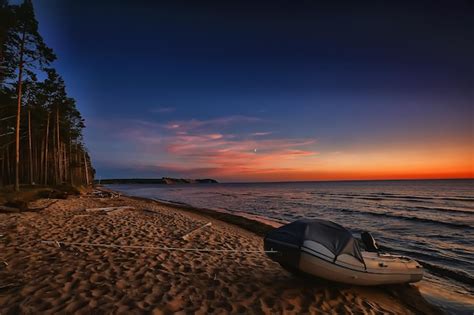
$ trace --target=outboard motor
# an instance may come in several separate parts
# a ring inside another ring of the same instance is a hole
[[[368,232],[365,231],[361,233],[361,239],[364,244],[365,248],[368,252],[378,252],[379,250],[378,246],[375,240],[372,235]]]

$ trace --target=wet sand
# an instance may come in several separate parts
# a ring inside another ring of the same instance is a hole
[[[271,227],[233,216],[164,204],[150,200],[122,196],[114,199],[80,196],[58,201],[42,211],[0,214],[0,314],[49,314],[53,313],[100,314],[185,314],[232,313],[255,314],[424,314],[437,314],[438,310],[423,300],[417,289],[411,286],[376,288],[355,287],[293,276],[261,253],[222,253],[186,252],[154,249],[110,248],[70,245],[44,244],[41,240],[142,246],[188,248],[263,250],[262,234]],[[88,208],[127,206],[131,208],[114,211],[87,211]],[[182,237],[186,233],[209,222],[212,224],[190,235],[185,241]],[[52,202],[44,199],[35,202],[32,207],[39,208]]]

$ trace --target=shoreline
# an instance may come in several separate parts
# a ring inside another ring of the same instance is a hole
[[[229,212],[197,207],[187,204],[151,198],[129,195],[122,192],[115,191],[112,189],[101,186],[95,189],[121,194],[132,199],[155,202],[161,205],[170,206],[176,209],[187,211],[202,216],[207,217],[233,225],[262,237],[271,230],[281,225],[274,221],[266,221],[262,218],[254,219],[245,216],[246,213],[233,214]],[[434,293],[433,287],[423,289],[418,287],[414,287],[410,285],[391,285],[393,286],[381,287],[390,294],[405,300],[408,304],[419,312],[423,313],[428,310],[428,314],[443,314],[444,312],[436,305],[427,301],[422,294],[422,291]],[[431,297],[436,300],[435,295]]]
[[[262,251],[262,235],[273,227],[249,219],[205,209],[165,204],[158,201],[140,197],[96,198],[89,194],[58,201],[40,212],[31,213],[0,214],[0,237],[1,261],[8,263],[0,268],[0,304],[7,314],[23,312],[134,313],[166,314],[179,311],[202,313],[299,313],[312,312],[321,314],[330,312],[347,313],[353,310],[366,314],[392,312],[396,314],[442,314],[441,310],[426,301],[414,286],[395,286],[379,288],[358,287],[294,277],[261,253],[244,255],[233,253],[222,255],[165,251],[145,249],[127,250],[119,248],[99,248],[69,245],[58,247],[40,243],[41,240],[129,245],[208,248],[215,249],[241,248]],[[213,224],[196,233],[186,242],[180,236],[208,222]],[[111,212],[91,212],[86,209],[126,206],[130,208]],[[50,200],[43,199],[35,202],[35,207],[47,204]]]
[[[183,203],[147,197],[143,197],[128,195],[123,192],[115,191],[108,187],[101,187],[101,189],[123,194],[131,198],[155,201],[159,203],[195,213],[199,215],[206,215],[237,226],[263,237],[271,229],[281,226],[283,223],[266,219],[257,215],[253,215],[243,212],[232,212],[224,210],[202,208]],[[453,294],[453,292],[446,288],[445,284],[438,283],[438,278],[433,284],[432,280],[425,279],[416,284],[416,290],[415,295],[421,293],[423,299],[430,305],[443,312],[465,314],[471,314],[471,308],[474,304],[469,297],[458,294]],[[435,277],[446,275],[438,270],[432,270],[433,266],[427,266],[422,262],[426,271],[432,273]],[[405,293],[396,292],[394,294],[402,296]],[[462,286],[467,283],[461,281]],[[459,280],[453,277],[453,280],[457,281]],[[391,249],[384,249],[389,252]],[[409,295],[405,298],[410,299]]]
[[[265,234],[276,227],[269,222],[268,223],[261,221],[257,219],[253,220],[251,218],[222,211],[220,211],[204,208],[195,207],[190,205],[170,202],[166,202],[158,199],[141,197],[136,196],[126,195],[128,197],[133,199],[144,200],[148,200],[156,202],[161,205],[165,205],[181,210],[191,212],[204,217],[208,217],[217,220],[234,225],[253,233],[259,236],[265,236]]]

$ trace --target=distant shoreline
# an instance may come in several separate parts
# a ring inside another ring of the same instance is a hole
[[[163,177],[161,178],[154,178],[150,179],[144,178],[115,179],[107,179],[95,180],[95,184],[161,184],[165,185],[180,184],[214,184],[219,182],[214,179],[207,178],[203,179],[195,179],[173,178]]]
[[[180,180],[197,181],[194,183],[208,183],[231,184],[274,184],[297,183],[333,183],[356,182],[399,182],[430,181],[474,181],[474,177],[472,178],[447,178],[425,179],[371,179],[337,180],[320,180],[298,181],[260,181],[250,182],[246,181],[238,182],[224,182],[218,181],[214,179],[171,179],[174,180]],[[167,184],[160,181],[164,178],[127,178],[125,179],[96,179],[94,183],[107,184],[140,184],[144,183],[149,184]],[[188,182],[192,184],[194,182]]]

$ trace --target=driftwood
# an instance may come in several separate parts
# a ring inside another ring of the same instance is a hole
[[[0,290],[14,288],[21,286],[23,284],[17,283],[7,283],[5,284],[0,284]]]
[[[29,212],[37,212],[45,209],[49,207],[55,203],[59,201],[57,200],[51,202],[45,206],[41,207],[33,208],[23,207],[25,208],[19,207],[14,207],[4,206],[0,206],[0,212],[6,213],[10,213]]]
[[[93,198],[108,198],[112,199],[121,197],[121,193],[110,192],[108,191],[99,190],[95,190],[89,194],[93,196]]]
[[[160,214],[158,212],[148,209],[141,209],[142,211],[147,213],[154,214]]]
[[[183,240],[188,240],[189,236],[194,233],[208,226],[210,226],[213,224],[210,222],[207,223],[201,226],[190,231],[184,235],[182,237]]]
[[[111,193],[111,198],[110,196],[111,199],[116,198],[120,198],[121,197],[121,193],[116,193],[118,194],[114,193]]]
[[[40,211],[45,209],[58,202],[60,200],[55,200],[53,201],[47,205],[42,207],[32,208],[28,208],[23,211],[32,211],[30,212]]]
[[[17,208],[4,206],[0,206],[0,212],[3,213],[16,213],[20,212],[20,209]]]
[[[104,212],[108,213],[113,211],[122,210],[133,210],[134,208],[135,207],[127,206],[122,206],[118,207],[111,207],[93,208],[89,208],[85,210],[88,212]]]

